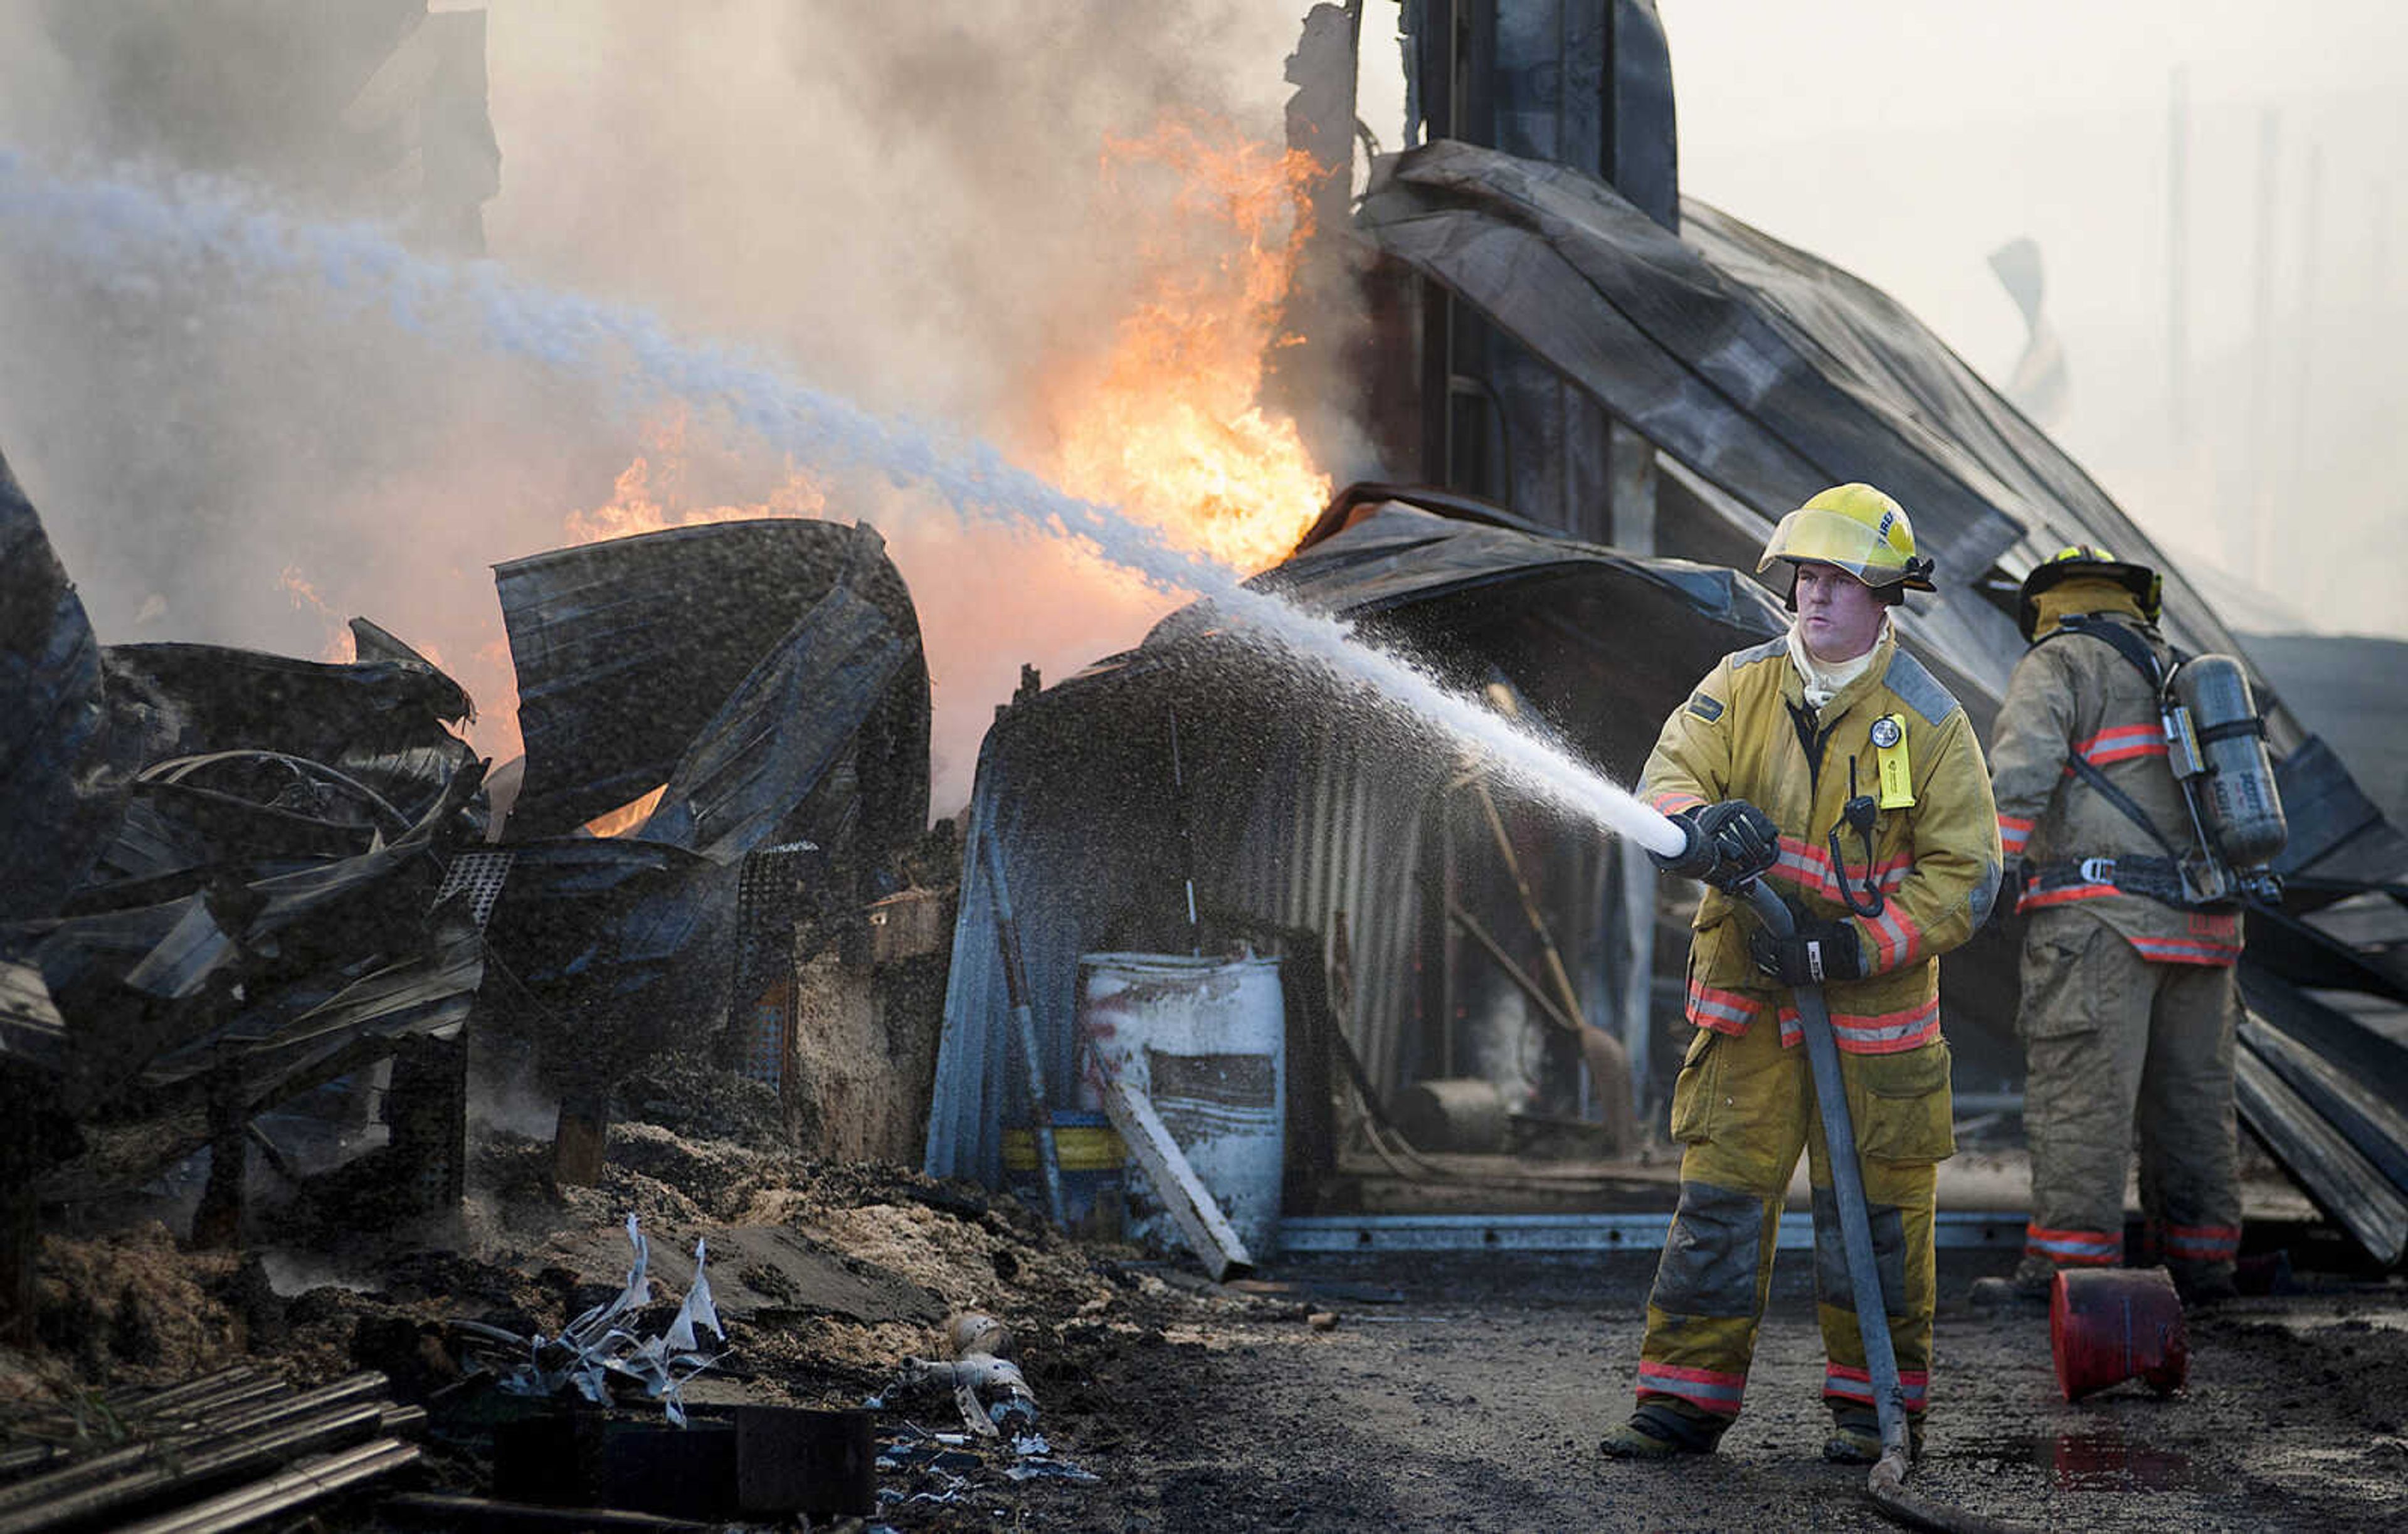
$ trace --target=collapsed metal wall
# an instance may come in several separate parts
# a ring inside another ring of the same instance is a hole
[[[1333,963],[1342,922],[1349,960],[1351,1007],[1336,1020],[1376,1083],[1398,1082],[1408,1040],[1395,1023],[1414,1009],[1416,924],[1398,916],[1420,906],[1422,839],[1420,816],[1400,823],[1384,817],[1398,806],[1424,804],[1444,780],[1444,765],[1409,753],[1369,752],[1358,736],[1323,719],[1288,737],[1257,780],[1226,846],[1198,846],[1200,865],[1214,871],[1207,886],[1215,903],[1262,914],[1268,922],[1319,935],[1319,951],[1290,955],[1291,962]]]
[[[1003,975],[980,837],[994,837],[1011,891],[1051,1091],[1070,1084],[1078,953],[1140,943],[1180,953],[1190,943],[1176,852],[1182,828],[1168,741],[1177,716],[1207,944],[1242,933],[1326,970],[1344,911],[1354,999],[1344,1025],[1373,1082],[1385,1089],[1431,1073],[1444,1059],[1413,1053],[1448,1025],[1431,1006],[1446,917],[1427,888],[1436,805],[1463,767],[1455,749],[1393,717],[1340,706],[1245,643],[1203,633],[1210,617],[1192,609],[1167,621],[1146,645],[1016,706],[998,720],[982,753],[925,1162],[930,1173],[997,1180],[1000,1125],[1021,1111]],[[1627,777],[1654,738],[1657,724],[1715,654],[1779,626],[1759,590],[1729,572],[1627,557],[1542,533],[1447,518],[1389,503],[1319,528],[1304,554],[1261,581],[1467,671],[1511,681],[1578,753]],[[1576,974],[1598,925],[1597,833],[1553,823],[1536,827],[1555,875],[1548,916]],[[1655,632],[1675,612],[1686,623],[1656,635],[1669,667],[1614,676],[1600,663],[1619,634]],[[1606,1019],[1602,986],[1590,986],[1591,1019]]]
[[[1004,1025],[1009,1001],[982,839],[994,839],[1014,910],[1050,1094],[1065,1101],[1075,1078],[1077,969],[1082,953],[1132,948],[1184,953],[1190,945],[1180,857],[1182,807],[1175,788],[1170,732],[1179,730],[1180,774],[1187,779],[1199,916],[1216,935],[1246,928],[1259,947],[1298,964],[1328,965],[1339,912],[1345,912],[1355,992],[1351,1016],[1340,1019],[1376,1080],[1393,1080],[1401,1042],[1393,1022],[1412,1007],[1414,922],[1398,916],[1418,906],[1420,822],[1383,820],[1382,810],[1426,801],[1448,767],[1427,753],[1368,751],[1358,736],[1305,707],[1283,709],[1281,689],[1188,685],[1182,666],[1130,656],[1107,665],[1002,716],[982,749],[965,852],[962,891],[924,1165],[929,1173],[999,1182],[999,1126],[1026,1117],[1017,1045]]]

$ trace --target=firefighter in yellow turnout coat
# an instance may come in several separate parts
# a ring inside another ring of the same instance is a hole
[[[1741,1408],[1785,1194],[1801,1149],[1810,1155],[1819,1317],[1828,1353],[1824,1397],[1836,1420],[1827,1456],[1864,1461],[1878,1456],[1876,1419],[1792,987],[1820,982],[1834,1025],[1902,1387],[1917,1435],[1927,1400],[1935,1293],[1933,1226],[1936,1164],[1953,1153],[1949,1051],[1940,1029],[1937,955],[1967,939],[1989,915],[2002,860],[1988,777],[1973,727],[1948,691],[1898,645],[1886,610],[1909,589],[1931,590],[1904,512],[1879,490],[1853,484],[1823,493],[1780,523],[1759,568],[1789,561],[1799,621],[1785,638],[1724,658],[1665,724],[1642,778],[1641,796],[1687,828],[1689,853],[1658,863],[1717,886],[1741,884],[1757,868],[1798,911],[1798,936],[1773,940],[1723,887],[1709,888],[1698,910],[1688,964],[1686,1014],[1697,1027],[1675,1086],[1670,1130],[1684,1145],[1679,1204],[1650,1296],[1634,1416],[1600,1446],[1615,1457],[1711,1450]],[[1860,624],[1852,634],[1826,612],[1838,600]]]

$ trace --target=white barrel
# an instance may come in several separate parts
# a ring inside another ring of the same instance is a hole
[[[1101,1108],[1100,1072],[1107,1070],[1143,1092],[1241,1240],[1258,1259],[1268,1257],[1276,1233],[1283,1173],[1285,1112],[1284,1009],[1277,960],[1112,953],[1082,956],[1076,1018],[1082,1058],[1081,1107]],[[1168,1228],[1135,1167],[1131,1168],[1132,1232],[1142,1235]]]

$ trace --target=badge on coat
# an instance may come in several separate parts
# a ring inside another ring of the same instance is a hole
[[[1875,720],[1870,729],[1870,741],[1877,754],[1878,807],[1883,810],[1912,808],[1915,803],[1906,733],[1902,716],[1889,713]]]

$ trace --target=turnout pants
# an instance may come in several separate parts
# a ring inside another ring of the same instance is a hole
[[[1823,1398],[1838,1419],[1852,1426],[1872,1421],[1872,1391],[1857,1326],[1824,1139],[1804,1048],[1783,1048],[1770,1011],[1740,1036],[1701,1029],[1692,1041],[1675,1087],[1670,1131],[1684,1145],[1679,1203],[1651,1293],[1637,1389],[1641,1412],[1670,1410],[1708,1434],[1717,1434],[1740,1410],[1768,1288],[1784,1196],[1802,1148],[1810,1156],[1818,1316],[1828,1355]],[[1936,1163],[1953,1152],[1948,1046],[1936,1039],[1900,1054],[1840,1055],[1846,1097],[1859,1148],[1877,1266],[1908,1411],[1918,1421],[1927,1405],[1935,1299],[1934,1214]]]
[[[2156,1249],[2144,1260],[2161,1257],[2179,1273],[2229,1272],[2238,1250],[2241,1221],[2234,1103],[2234,1054],[2238,1003],[2231,967],[2150,962],[2112,928],[2078,911],[2037,915],[2028,930],[2022,961],[2023,997],[2019,1024],[2028,1063],[2025,1116],[2032,1160],[2032,1209],[2026,1247],[2028,1267],[2114,1266],[2124,1262],[2124,1195],[2135,1130],[2139,1134],[2141,1202]]]

